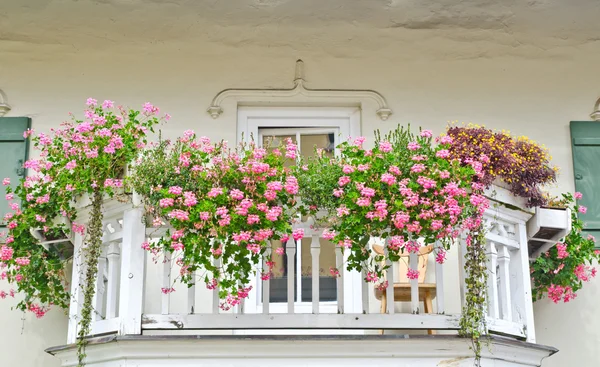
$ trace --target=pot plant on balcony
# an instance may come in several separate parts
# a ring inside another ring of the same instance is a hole
[[[593,265],[594,261],[600,260],[600,250],[596,249],[594,236],[582,236],[583,222],[579,215],[585,215],[587,210],[584,206],[578,205],[576,201],[582,197],[581,193],[568,193],[562,195],[562,199],[552,201],[553,205],[569,209],[572,224],[569,233],[555,246],[542,253],[531,265],[532,292],[533,300],[538,300],[546,296],[556,303],[561,301],[568,302],[576,297],[576,292],[583,287],[584,282],[590,281],[596,274],[597,270]]]
[[[473,218],[478,218],[486,208],[487,200],[477,193],[479,187],[470,184],[480,166],[461,165],[459,161],[451,159],[448,149],[452,139],[447,136],[441,138],[438,145],[434,144],[431,131],[425,130],[416,135],[401,127],[381,138],[378,133],[373,150],[364,148],[365,139],[360,137],[351,142],[344,142],[338,148],[342,155],[338,158],[330,158],[319,155],[300,168],[298,174],[300,183],[312,182],[315,187],[300,185],[305,213],[328,209],[330,216],[329,229],[322,235],[350,251],[347,266],[351,269],[367,271],[367,280],[384,287],[381,281],[384,269],[380,266],[382,256],[374,256],[368,246],[370,237],[383,237],[388,241],[389,261],[398,261],[402,252],[417,252],[420,246],[440,242],[445,247],[436,254],[437,261],[443,262],[445,252],[463,231],[476,227]],[[409,270],[411,279],[419,275]]]
[[[176,279],[190,286],[203,280],[209,289],[219,289],[221,308],[228,309],[240,303],[250,292],[250,278],[255,272],[262,255],[271,256],[270,240],[287,241],[291,234],[296,241],[304,237],[301,230],[291,233],[295,196],[298,192],[298,182],[285,164],[296,159],[297,147],[290,141],[279,147],[258,147],[253,142],[243,143],[236,149],[230,150],[224,142],[213,144],[205,137],[197,137],[195,133],[188,130],[174,145],[164,141],[145,153],[134,168],[134,189],[143,197],[155,225],[160,226],[167,222],[171,227],[159,241],[145,244],[145,248],[157,256],[169,256],[181,267],[180,276]],[[166,287],[161,290],[167,294],[174,291],[174,287]],[[271,272],[261,273],[263,281],[271,276]],[[266,261],[271,267],[274,261]]]
[[[467,163],[471,160],[479,160],[483,166],[482,171],[486,174],[475,179],[487,188],[494,184],[498,184],[502,187],[507,188],[513,195],[526,199],[527,207],[540,207],[545,205],[547,201],[543,194],[542,186],[555,182],[558,169],[550,164],[551,157],[546,149],[535,142],[525,137],[514,137],[505,131],[494,131],[478,125],[457,126],[452,125],[447,128],[447,135],[454,139],[449,149],[452,157]]]
[[[84,236],[83,250],[84,262],[86,269],[83,296],[83,306],[80,317],[78,358],[80,367],[84,365],[86,337],[89,333],[93,309],[92,304],[98,259],[101,249],[103,230],[102,226],[103,214],[102,209],[104,198],[113,196],[123,185],[122,177],[126,164],[135,158],[146,143],[146,132],[159,122],[157,116],[158,108],[145,103],[143,112],[113,107],[114,103],[108,100],[99,105],[96,100],[89,98],[84,120],[75,120],[63,123],[60,129],[52,130],[51,136],[41,133],[32,138],[35,148],[40,150],[39,159],[31,159],[23,165],[31,171],[14,191],[7,189],[6,199],[10,201],[19,198],[23,207],[14,202],[10,204],[13,211],[5,217],[9,231],[6,243],[0,250],[0,260],[6,269],[2,276],[8,278],[24,296],[16,308],[32,311],[40,318],[53,304],[66,309],[69,305],[69,295],[65,287],[64,256],[54,247],[40,245],[40,238],[46,241],[53,238],[60,240],[74,232]],[[87,195],[91,198],[89,223],[78,223],[76,201]],[[32,137],[32,131],[26,131],[24,137]],[[10,184],[6,178],[4,184]]]

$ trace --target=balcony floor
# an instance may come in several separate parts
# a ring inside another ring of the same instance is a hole
[[[412,367],[431,366],[460,367],[473,366],[473,357],[469,340],[449,335],[346,335],[324,336],[297,335],[285,336],[204,336],[172,335],[150,336],[110,336],[91,338],[87,351],[87,365],[91,367],[107,367],[208,366],[212,367],[241,366],[248,367],[283,366],[316,366],[341,367],[370,365],[375,366],[407,366]],[[498,336],[490,336],[484,342],[482,353],[482,367],[540,366],[543,359],[557,352],[554,348]],[[77,366],[76,345],[71,345],[48,348],[47,352],[61,359],[63,366]]]

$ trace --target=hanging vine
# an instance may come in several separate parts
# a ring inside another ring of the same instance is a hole
[[[102,207],[103,197],[101,190],[97,187],[93,190],[92,204],[90,218],[87,229],[88,239],[85,249],[85,259],[86,271],[83,296],[83,303],[81,313],[80,329],[78,335],[79,337],[77,345],[78,349],[78,366],[85,366],[85,348],[87,344],[86,336],[91,332],[91,324],[94,308],[92,303],[95,292],[95,288],[98,264],[98,260],[101,253],[103,229],[102,223],[103,217]]]
[[[487,258],[485,252],[485,229],[481,225],[479,230],[474,231],[469,234],[466,239],[465,270],[466,274],[465,279],[466,290],[465,299],[465,303],[461,317],[459,335],[471,338],[472,344],[472,348],[475,354],[475,366],[480,366],[481,354],[481,338],[486,332],[486,325],[485,318],[487,302],[486,301],[486,295],[488,274],[487,265]]]

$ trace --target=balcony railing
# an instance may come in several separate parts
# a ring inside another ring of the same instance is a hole
[[[457,330],[465,293],[464,264],[465,242],[461,244],[445,264],[438,264],[429,256],[430,268],[422,282],[416,279],[404,284],[401,291],[410,295],[409,309],[404,309],[394,296],[394,286],[399,284],[398,264],[393,264],[387,272],[387,306],[383,310],[372,285],[363,280],[365,275],[344,270],[344,253],[336,246],[330,258],[340,270],[340,276],[335,279],[335,296],[333,301],[321,301],[321,252],[325,245],[321,237],[322,228],[316,228],[311,219],[295,224],[305,229],[305,235],[310,239],[296,244],[293,239],[284,244],[287,276],[286,302],[272,302],[270,280],[257,280],[250,297],[230,310],[222,311],[217,290],[207,290],[203,283],[187,288],[181,284],[174,293],[163,294],[161,288],[171,288],[178,266],[170,257],[162,255],[154,265],[140,245],[150,237],[161,235],[155,228],[146,228],[142,222],[143,210],[132,204],[113,200],[105,203],[103,253],[99,262],[94,304],[96,309],[91,335],[109,334],[134,335],[149,331],[165,330],[175,333],[185,330],[194,330],[199,333],[211,330],[259,330],[304,329],[335,333],[332,329],[365,330]],[[535,341],[527,245],[526,223],[532,212],[515,208],[515,199],[500,189],[496,189],[497,194],[491,197],[494,203],[486,213],[488,270],[487,302],[487,327],[490,332]],[[72,295],[68,343],[74,343],[77,337],[78,317],[82,302],[82,238],[78,234],[74,239]],[[295,274],[300,254],[310,264],[309,274]],[[420,288],[430,287],[422,290],[436,301],[420,307]],[[418,254],[410,254],[408,266],[416,271],[419,266]],[[299,294],[303,290],[310,293],[310,302],[303,302]]]

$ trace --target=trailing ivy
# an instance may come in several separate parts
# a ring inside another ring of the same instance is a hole
[[[459,335],[471,338],[472,344],[472,348],[475,354],[475,365],[479,367],[481,356],[481,337],[487,333],[485,319],[487,302],[486,297],[488,273],[487,266],[487,258],[485,252],[485,229],[481,225],[480,228],[470,233],[466,239],[465,270],[466,274],[465,279],[466,292],[465,293],[465,304],[461,314]]]

